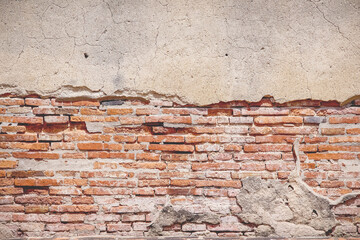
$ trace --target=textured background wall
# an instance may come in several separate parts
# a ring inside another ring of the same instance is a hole
[[[177,106],[168,101],[141,102],[137,100],[119,101],[85,101],[63,102],[52,99],[0,97],[0,158],[0,233],[13,231],[13,236],[62,236],[110,234],[132,236],[210,236],[215,237],[260,236],[286,237],[323,236],[360,236],[360,196],[348,194],[360,192],[360,104],[359,99],[344,107],[335,102],[301,101],[277,104],[268,99],[253,103],[238,101],[201,108]]]
[[[164,0],[136,1],[91,0],[69,1],[29,0],[23,1],[1,0],[0,5],[0,92],[5,93],[9,91],[19,94],[36,93],[40,95],[70,97],[88,96],[94,98],[105,95],[125,95],[132,96],[160,95],[178,102],[205,104],[234,100],[259,101],[263,96],[270,95],[280,102],[310,98],[315,99],[344,101],[360,93],[360,48],[360,2],[356,0],[324,0],[302,1],[292,0],[270,1],[263,0],[247,1],[198,0],[194,1],[181,0],[171,1]]]

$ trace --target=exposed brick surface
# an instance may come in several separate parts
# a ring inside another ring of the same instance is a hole
[[[342,107],[336,102],[326,102],[307,100],[278,104],[268,99],[255,103],[237,101],[202,107],[175,106],[172,102],[156,100],[147,103],[136,100],[108,100],[104,101],[90,100],[68,102],[33,97],[23,98],[1,97],[0,102],[0,220],[0,224],[11,227],[21,237],[75,237],[72,239],[93,239],[80,236],[104,235],[103,239],[120,239],[124,236],[143,238],[148,235],[149,227],[156,218],[156,213],[167,204],[196,213],[218,213],[234,222],[223,221],[219,224],[200,222],[176,223],[163,229],[170,236],[206,236],[215,238],[224,237],[255,236],[255,226],[247,225],[231,215],[243,211],[236,203],[236,196],[242,187],[242,179],[250,176],[287,181],[296,167],[293,145],[296,140],[300,141],[300,177],[316,192],[332,199],[336,199],[347,193],[360,192],[360,133],[359,129],[360,107],[359,103]],[[360,233],[360,201],[358,196],[336,206],[332,209],[340,225],[336,227],[347,236],[358,237]]]

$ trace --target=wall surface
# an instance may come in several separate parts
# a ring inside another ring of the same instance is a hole
[[[1,0],[0,8],[0,93],[11,92],[22,95],[36,93],[42,96],[73,98],[84,96],[95,98],[107,95],[142,97],[155,96],[178,102],[204,105],[221,101],[241,100],[258,101],[264,96],[271,95],[279,102],[303,99],[337,100],[341,102],[360,94],[360,0],[309,0],[305,1],[289,0],[272,1],[198,0],[194,1],[182,0],[171,1],[165,0],[137,1],[97,0],[63,1],[35,0]]]
[[[203,107],[189,107],[179,106],[169,101],[154,100],[143,102],[136,100],[76,101],[64,102],[54,99],[0,97],[0,158],[0,238],[6,236],[37,236],[41,237],[112,234],[118,236],[184,236],[233,237],[244,236],[293,237],[360,236],[360,126],[360,101],[356,100],[341,108],[339,103],[309,100],[279,104],[267,99],[253,103],[236,101]]]

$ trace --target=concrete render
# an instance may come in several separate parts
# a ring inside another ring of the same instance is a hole
[[[23,95],[36,93],[44,97],[52,96],[66,98],[117,96],[124,97],[158,97],[178,102],[203,105],[224,101],[238,100],[257,101],[263,97],[271,95],[279,102],[310,98],[315,99],[345,101],[360,94],[360,0],[283,0],[277,1],[255,0],[238,1],[232,0],[178,0],[174,1],[162,0],[81,0],[77,1],[57,0],[0,0],[0,93],[13,93]]]

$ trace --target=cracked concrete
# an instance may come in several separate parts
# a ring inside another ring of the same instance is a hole
[[[0,93],[11,92],[22,95],[36,93],[42,96],[53,96],[67,98],[77,97],[128,96],[148,97],[156,95],[181,103],[190,103],[202,105],[223,101],[238,100],[259,101],[263,96],[270,95],[280,102],[309,98],[315,99],[344,101],[359,94],[360,84],[360,2],[356,0],[307,0],[303,1],[283,0],[274,2],[262,0],[250,1],[221,0],[177,1],[129,1],[102,0],[62,1],[35,0],[21,1],[3,0],[0,5]]]

